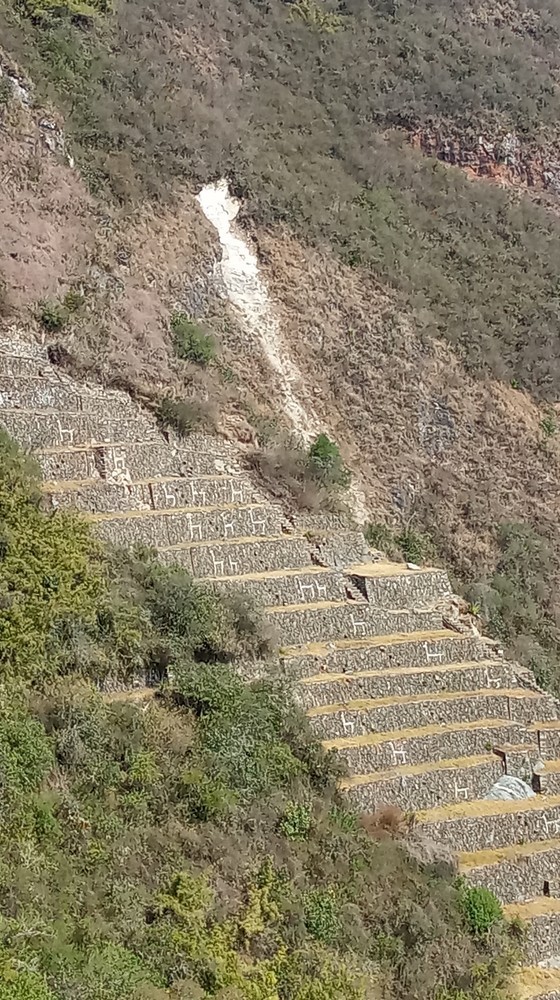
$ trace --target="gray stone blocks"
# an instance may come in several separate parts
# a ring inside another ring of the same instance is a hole
[[[393,731],[432,725],[448,725],[458,722],[510,717],[510,698],[507,693],[491,692],[456,693],[452,696],[417,696],[416,700],[395,699],[391,703],[371,701],[350,701],[340,705],[334,711],[335,706],[321,706],[309,709],[308,713],[314,730],[322,739],[334,739],[352,719],[354,726],[354,733],[359,734],[371,732]],[[522,714],[518,709],[525,701],[522,695],[515,699],[516,708],[515,719]],[[526,701],[531,700],[529,693]]]
[[[533,916],[526,922],[527,934],[523,949],[525,961],[532,964],[537,964],[548,958],[556,958],[560,956],[560,909],[552,912]]]
[[[50,414],[0,411],[0,422],[7,432],[25,447],[36,450],[54,447],[110,443],[116,441],[142,441],[158,438],[158,431],[153,423],[142,416],[135,416],[128,419],[113,419],[95,415],[70,413]]]
[[[395,805],[407,811],[431,808],[464,799],[483,798],[503,773],[502,765],[497,757],[489,756],[489,758],[462,766],[446,766],[446,761],[441,761],[441,765],[416,774],[413,768],[399,768],[396,773],[383,772],[383,777],[366,783],[344,786],[345,793],[358,810],[371,813],[385,805]]]
[[[319,600],[341,600],[345,598],[344,579],[341,574],[335,571],[315,572],[306,573],[304,568],[301,573],[284,575],[267,576],[263,578],[246,580],[241,579],[232,584],[215,584],[220,588],[233,586],[259,605],[273,605],[312,602]]]
[[[311,642],[333,639],[358,638],[383,634],[391,635],[396,633],[441,628],[441,614],[436,611],[389,611],[373,608],[366,602],[350,601],[344,604],[302,609],[289,608],[271,614],[282,646],[293,646]]]
[[[370,643],[349,647],[329,647],[320,655],[290,653],[285,656],[286,667],[294,678],[305,677],[320,673],[355,673],[362,670],[376,670],[431,666],[435,669],[449,663],[457,663],[484,659],[488,656],[489,648],[472,636],[463,636],[442,628],[433,632],[421,632],[416,635],[397,634],[384,642],[382,637],[373,638]],[[490,670],[492,676],[502,670],[503,661],[497,659]]]
[[[544,717],[539,713],[535,718],[534,730],[533,735],[538,744],[540,755],[545,760],[560,759],[560,726],[551,725],[553,726],[539,725],[544,721]]]
[[[229,541],[195,546],[190,549],[188,558],[191,562],[193,574],[201,578],[209,576],[230,576],[246,572],[263,572],[285,568],[296,568],[309,565],[311,560],[308,545],[304,538],[285,535],[272,540],[268,539],[245,541]],[[182,558],[181,552],[166,551],[160,554],[167,561],[175,561]]]
[[[373,605],[383,608],[395,608],[418,607],[434,605],[437,601],[451,596],[451,589],[447,573],[442,570],[425,570],[385,576],[365,576],[363,580],[368,598]],[[355,574],[355,579],[360,579],[359,574]]]
[[[351,773],[368,773],[393,767],[425,763],[488,753],[496,746],[507,742],[518,744],[524,741],[526,734],[525,728],[518,723],[505,720],[482,720],[480,725],[465,724],[431,727],[419,727],[411,731],[401,730],[386,734],[362,735],[353,733],[352,719],[345,716],[346,724],[337,740],[327,741],[326,746],[334,748]]]
[[[220,476],[212,479],[183,479],[159,481],[144,483],[127,483],[125,477],[123,482],[100,481],[91,485],[84,485],[80,490],[68,489],[49,490],[45,495],[51,506],[55,508],[69,508],[99,513],[132,509],[163,509],[189,507],[198,508],[217,506],[232,506],[232,494],[240,504],[251,503],[250,489],[235,477]],[[106,474],[118,480],[119,472],[112,473],[108,467]]]
[[[250,507],[221,510],[206,510],[185,511],[169,509],[169,513],[145,512],[109,515],[93,516],[92,520],[96,533],[99,537],[114,544],[126,546],[137,544],[142,544],[158,548],[198,541],[249,536],[279,534],[281,530],[280,517],[273,508],[251,505]]]
[[[476,661],[470,664],[451,665],[447,667],[402,668],[340,675],[319,674],[310,684],[304,681],[298,686],[298,699],[305,708],[364,698],[374,698],[447,692],[471,691],[482,688],[508,687],[512,680],[511,671],[503,664],[496,665],[493,661]]]
[[[513,801],[498,801],[491,803],[493,812],[477,811],[477,803],[471,803],[472,811],[468,814],[424,821],[421,816],[422,828],[428,836],[444,841],[457,851],[476,851],[488,848],[496,848],[540,840],[550,840],[560,835],[560,805],[547,804],[547,797],[537,797],[532,799]]]

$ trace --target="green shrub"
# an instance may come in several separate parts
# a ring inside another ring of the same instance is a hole
[[[433,543],[427,534],[408,527],[397,535],[395,541],[402,551],[405,561],[417,564],[425,563],[433,559],[435,555],[435,551]]]
[[[501,905],[492,892],[485,887],[472,886],[463,881],[459,889],[459,907],[466,923],[473,934],[478,935],[487,934],[489,930],[503,919],[503,911]]]
[[[321,433],[310,446],[308,455],[311,475],[321,483],[327,486],[334,486],[346,489],[350,483],[350,471],[344,466],[338,445],[331,441],[326,434]]]
[[[292,803],[288,804],[279,822],[279,829],[282,834],[290,840],[298,841],[299,840],[303,841],[308,838],[312,824],[312,819],[310,807],[300,803]]]
[[[48,987],[44,977],[33,972],[17,971],[13,968],[0,971],[0,1000],[60,1000]]]
[[[207,333],[200,325],[190,319],[185,313],[177,312],[171,317],[171,328],[173,335],[173,344],[175,353],[180,359],[190,361],[204,367],[216,358],[216,347],[214,339],[211,334]]]
[[[400,530],[392,529],[382,524],[369,524],[365,530],[365,536],[368,544],[380,549],[391,558],[397,559],[401,557],[404,561],[419,564],[425,563],[434,559],[436,555],[435,547],[430,537],[425,533],[416,530],[410,526]]]
[[[45,330],[52,332],[56,332],[61,330],[67,325],[70,315],[68,309],[61,303],[54,301],[45,301],[40,304],[38,318]]]
[[[556,415],[553,411],[549,411],[542,417],[540,424],[540,428],[545,439],[548,439],[554,436],[557,432],[558,428]]]
[[[341,497],[350,484],[350,473],[343,464],[339,448],[324,434],[320,434],[307,450],[290,438],[264,449],[253,452],[249,457],[250,465],[260,476],[270,491],[285,500],[294,502],[305,509],[318,510],[323,509],[335,511],[341,509]]]
[[[370,546],[380,550],[391,558],[399,558],[402,554],[395,537],[395,533],[386,525],[378,523],[371,523],[366,526],[364,533],[366,540]]]
[[[104,575],[100,549],[85,521],[61,511],[45,517],[37,505],[36,484],[33,479],[18,479],[18,472],[5,452],[0,458],[0,517],[2,521],[2,559],[0,563],[0,673],[5,677],[18,677],[23,680],[54,674],[60,668],[65,652],[59,640],[61,624],[70,619],[86,633],[95,632],[99,607],[104,591]],[[23,455],[19,461],[23,470],[29,465]],[[6,476],[1,476],[5,465],[9,466]]]
[[[341,924],[340,919],[340,905],[336,891],[332,888],[315,888],[308,891],[304,897],[304,911],[306,928],[313,937],[324,944],[332,944],[336,939],[339,933]]]

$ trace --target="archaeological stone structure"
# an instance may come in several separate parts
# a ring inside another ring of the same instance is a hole
[[[416,829],[455,852],[459,869],[473,883],[490,887],[503,903],[506,913],[527,922],[525,965],[519,976],[520,997],[560,997],[560,704],[539,688],[530,673],[504,660],[499,649],[457,613],[446,572],[388,563],[379,553],[369,551],[361,533],[326,525],[322,531],[308,530],[260,494],[236,460],[234,449],[219,439],[197,434],[180,441],[163,436],[152,417],[124,394],[78,383],[52,366],[42,347],[12,340],[0,342],[0,423],[21,445],[33,451],[42,468],[45,504],[51,509],[72,508],[83,512],[100,538],[119,544],[141,543],[157,548],[161,560],[183,564],[195,577],[218,588],[235,587],[264,606],[277,638],[281,668],[296,682],[297,695],[324,747],[334,749],[348,767],[342,786],[355,806],[369,812],[391,803],[413,813]],[[535,794],[516,800],[486,798],[494,783],[504,774],[522,777]]]

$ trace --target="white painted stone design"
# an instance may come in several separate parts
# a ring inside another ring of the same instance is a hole
[[[552,839],[560,836],[560,818],[550,818],[545,815],[543,818],[543,823],[546,836],[546,839]]]
[[[224,533],[225,537],[235,537],[235,526],[233,520],[233,512],[228,511],[222,513],[222,520]]]
[[[358,620],[352,613],[351,619],[354,635],[359,636],[357,635],[365,636],[367,633],[367,622],[363,620]]]
[[[393,759],[393,766],[404,765],[408,763],[407,757],[408,757],[407,753],[404,749],[400,749],[396,748],[394,742],[389,742],[388,746],[391,751]]]
[[[223,558],[217,558],[215,552],[212,550],[210,550],[210,556],[212,560],[213,566],[213,575],[217,576],[221,576],[225,575],[225,562]]]
[[[321,600],[321,599],[327,599],[326,586],[321,584],[316,581],[309,583],[305,583],[299,579],[298,584],[302,601],[306,601],[306,594],[309,593],[312,599]]]
[[[256,533],[266,534],[266,522],[264,514],[262,510],[256,511],[252,508],[250,511],[250,518],[252,526]]]
[[[190,483],[191,487],[192,501],[194,506],[200,506],[202,507],[207,506],[206,492],[202,489],[201,489],[194,481]]]
[[[189,535],[189,540],[192,541],[199,540],[197,541],[202,541],[202,525],[198,522],[194,520],[192,514],[188,514],[187,519]]]
[[[244,503],[244,492],[243,485],[238,485],[233,480],[230,484],[230,503]]]
[[[175,493],[169,490],[167,484],[163,484],[162,487],[166,506],[171,507],[175,507],[177,504],[177,497]]]
[[[455,800],[463,800],[468,801],[469,796],[469,792],[467,787],[459,787],[455,779],[454,785],[455,789]]]
[[[355,731],[355,720],[351,719],[346,719],[344,712],[342,711],[341,716],[342,725],[344,733],[347,734],[353,735]]]
[[[426,660],[428,663],[433,661],[442,662],[444,654],[443,650],[434,650],[430,651],[429,643],[425,642],[424,645],[424,649],[426,657]]]
[[[500,678],[491,675],[487,667],[485,670],[485,684],[487,688],[499,688],[501,683]]]
[[[63,427],[60,419],[57,419],[58,430],[60,437],[60,443],[62,444],[66,443],[73,444],[75,432],[73,428],[67,428]]]

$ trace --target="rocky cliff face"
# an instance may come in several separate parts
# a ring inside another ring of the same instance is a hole
[[[548,191],[556,195],[560,194],[560,148],[556,142],[545,142],[540,146],[526,144],[513,132],[474,135],[462,133],[452,124],[443,124],[411,132],[411,142],[413,147],[449,165],[460,167],[471,177],[490,179],[506,187],[520,187],[538,191]]]

